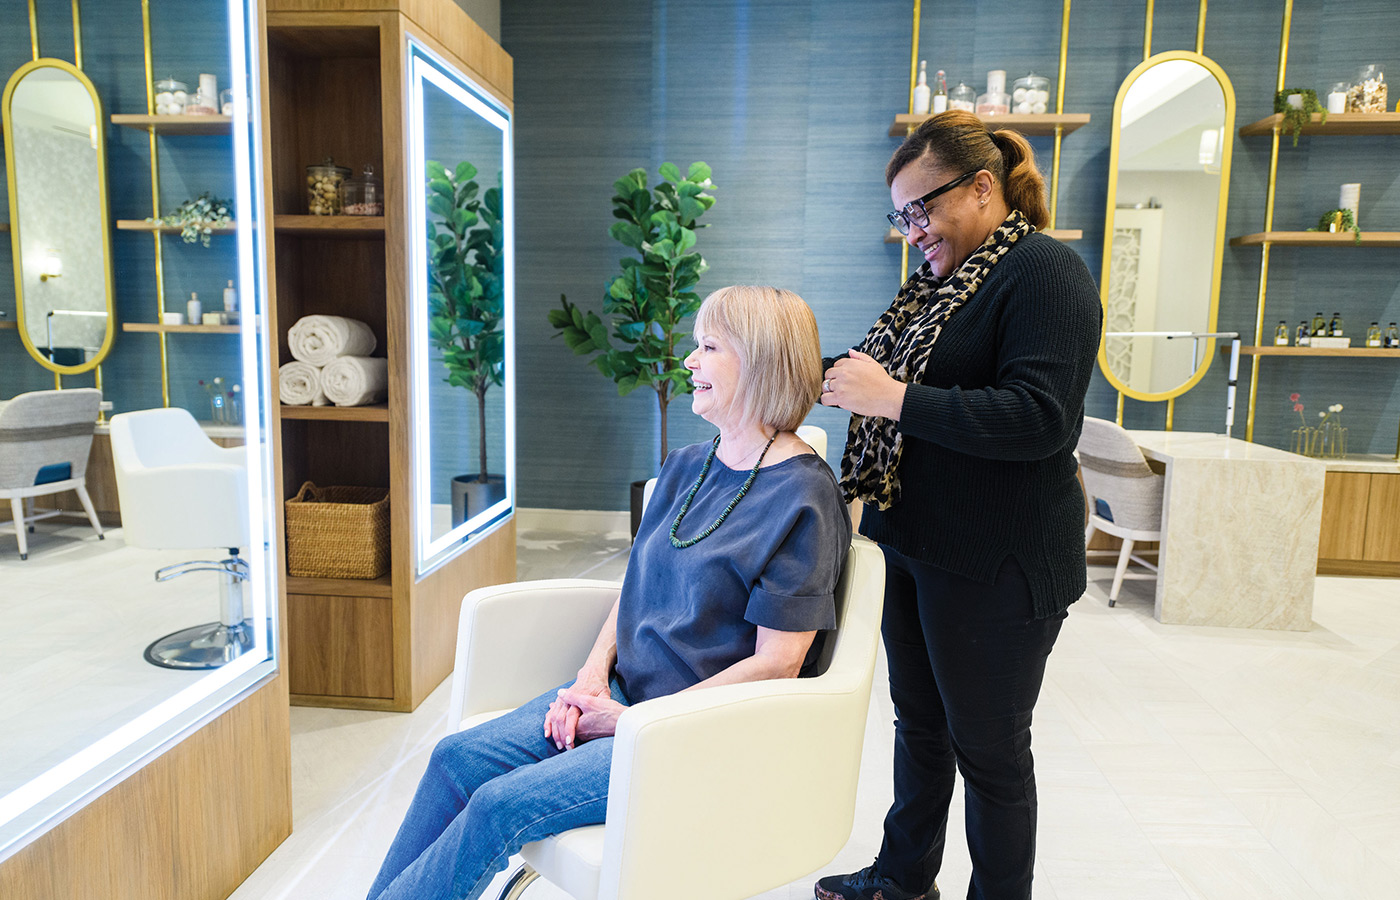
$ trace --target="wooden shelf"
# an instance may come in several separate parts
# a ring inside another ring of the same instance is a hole
[[[1257,347],[1251,346],[1241,346],[1240,351],[1241,356],[1320,357],[1383,358],[1400,358],[1400,349],[1354,347],[1350,348],[1327,348],[1268,346]],[[1231,348],[1227,342],[1219,347],[1220,353],[1228,357]]]
[[[1056,125],[1062,126],[1062,134],[1068,134],[1089,123],[1091,114],[1047,114],[1011,114],[988,117],[984,120],[997,128],[1009,128],[1028,136],[1054,136]],[[892,137],[904,137],[910,130],[932,116],[920,114],[898,114],[894,119],[888,133]]]
[[[385,221],[384,216],[350,216],[276,215],[273,221],[276,234],[285,234],[331,238],[338,237],[384,237]]]
[[[1302,135],[1391,135],[1400,134],[1400,112],[1381,113],[1346,113],[1330,114],[1322,124],[1320,115],[1315,113],[1311,116],[1312,124],[1303,126]],[[1240,137],[1270,136],[1274,127],[1282,123],[1282,114],[1275,114],[1239,128]],[[1291,131],[1284,134],[1291,136]]]
[[[117,230],[143,232],[159,232],[163,234],[178,234],[182,231],[180,227],[171,225],[157,225],[141,220],[130,220],[119,219],[115,222]],[[236,230],[236,225],[231,225],[227,227],[211,229],[213,234],[233,234]]]
[[[18,326],[17,321],[11,320],[0,320],[0,330],[18,330]]]
[[[288,576],[286,580],[287,593],[345,597],[363,597],[390,598],[392,594],[391,579],[386,575],[376,579],[343,579]]]
[[[113,124],[145,131],[150,130],[157,133],[191,135],[230,135],[232,130],[232,120],[231,116],[215,115],[161,115],[115,114],[110,117]]]
[[[1063,242],[1076,241],[1082,239],[1083,233],[1081,229],[1047,229],[1041,232]],[[892,227],[887,232],[884,239],[884,243],[895,244],[904,243],[904,236]]]
[[[387,402],[369,405],[350,407],[332,406],[304,406],[280,405],[281,419],[389,422],[389,414]]]
[[[9,223],[5,222],[0,222],[0,233],[6,233],[10,231]]]
[[[171,325],[159,323],[127,322],[121,324],[123,332],[159,333],[238,334],[242,331],[240,325],[214,325],[194,324]]]
[[[1357,243],[1353,232],[1270,231],[1243,235],[1231,238],[1230,246],[1259,246],[1266,243],[1285,246],[1332,246],[1365,247],[1400,247],[1400,232],[1361,232],[1361,243]]]

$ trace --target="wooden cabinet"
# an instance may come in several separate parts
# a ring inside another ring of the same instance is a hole
[[[1400,576],[1400,473],[1328,472],[1326,477],[1318,567],[1318,574]]]
[[[298,318],[314,314],[346,316],[368,323],[390,370],[387,402],[373,407],[275,407],[273,436],[278,488],[283,499],[293,496],[303,483],[386,487],[390,498],[390,571],[386,577],[361,583],[339,579],[285,578],[288,666],[292,704],[411,711],[451,672],[460,599],[470,589],[515,579],[515,529],[511,517],[455,557],[425,574],[418,574],[414,542],[412,380],[409,373],[409,242],[422,239],[423,226],[410,221],[408,191],[425,189],[409,182],[406,47],[412,37],[511,104],[512,60],[450,0],[268,0],[266,22],[265,173],[271,216],[269,352],[274,368],[291,360],[286,335]],[[357,173],[368,163],[382,176],[386,200],[383,218],[317,217],[307,215],[306,167],[329,158]]]

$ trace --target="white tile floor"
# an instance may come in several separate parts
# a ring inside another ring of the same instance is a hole
[[[1106,607],[1108,569],[1095,568],[1089,595],[1074,606],[1051,660],[1034,730],[1041,809],[1035,897],[1065,900],[1173,900],[1177,898],[1391,900],[1400,895],[1400,584],[1392,579],[1319,578],[1313,630],[1297,633],[1163,626],[1152,620],[1152,582],[1129,582],[1116,609]],[[294,833],[237,892],[232,900],[313,900],[364,896],[444,724],[449,685],[445,683],[412,715],[292,708]],[[871,706],[855,830],[845,849],[824,871],[848,871],[868,864],[879,844],[881,819],[890,800],[891,708],[881,666]],[[626,538],[535,531],[520,533],[520,578],[574,576],[619,578],[625,564]],[[953,812],[941,885],[948,898],[964,895],[969,871],[958,801]],[[767,900],[810,898],[811,876],[762,895]],[[525,895],[530,900],[556,900],[564,895],[539,881]]]

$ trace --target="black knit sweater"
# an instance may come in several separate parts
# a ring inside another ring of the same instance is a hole
[[[1037,618],[1061,613],[1086,591],[1083,502],[1073,455],[1082,427],[1084,402],[1100,340],[1101,306],[1096,285],[1078,254],[1048,236],[1035,232],[1021,239],[992,270],[976,294],[945,323],[921,382],[908,385],[898,426],[903,435],[899,501],[885,512],[866,505],[859,532],[910,557],[975,580],[991,583],[1009,553],[1027,574]]]

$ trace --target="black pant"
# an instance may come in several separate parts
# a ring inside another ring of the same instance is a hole
[[[967,896],[972,900],[1007,900],[1031,897],[1037,810],[1030,727],[1047,660],[1066,613],[1046,619],[1034,618],[1029,586],[1019,565],[1008,556],[991,586],[958,576],[883,547],[887,569],[882,633],[888,657],[891,694],[896,714],[894,752],[894,802],[886,817],[879,869],[909,891],[928,890],[941,867],[956,766],[965,780],[966,831],[973,872]]]

